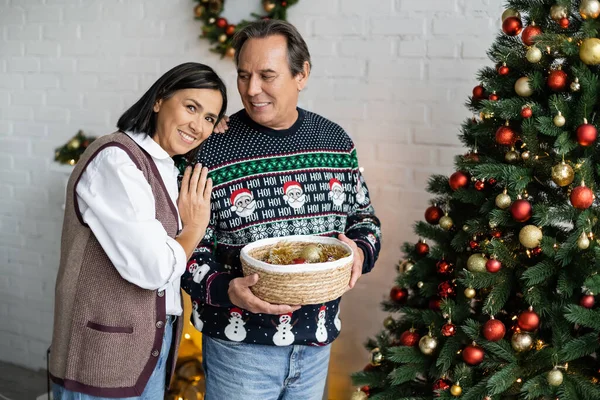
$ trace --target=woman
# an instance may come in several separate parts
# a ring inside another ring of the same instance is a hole
[[[62,400],[116,398],[139,399],[164,399],[166,379],[170,378],[180,336],[182,307],[179,282],[194,248],[203,236],[209,220],[212,183],[207,177],[207,170],[198,165],[186,169],[179,194],[177,188],[177,171],[171,157],[184,154],[190,156],[211,133],[225,112],[227,104],[225,85],[211,68],[197,63],[185,63],[167,72],[130,108],[121,116],[117,124],[119,131],[99,138],[84,153],[69,179],[61,248],[61,260],[56,284],[54,328],[50,359],[50,372],[53,382],[54,398]]]

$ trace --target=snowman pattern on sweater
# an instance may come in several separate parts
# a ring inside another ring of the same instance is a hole
[[[328,337],[327,330],[325,325],[326,321],[325,316],[326,318],[326,309],[325,305],[320,307],[319,312],[317,318],[317,328],[315,336],[318,343],[322,343],[326,342]]]
[[[192,304],[193,308],[192,313],[192,318],[193,324],[196,329],[201,332],[203,328],[203,322],[200,317],[199,306],[197,301],[193,301]]]
[[[229,312],[230,317],[229,320],[229,324],[225,328],[225,335],[229,340],[239,342],[243,341],[246,337],[247,333],[245,327],[244,328],[245,323],[242,318],[242,310],[238,308],[234,307]]]
[[[273,337],[273,343],[277,346],[287,346],[293,344],[295,339],[295,335],[292,331],[292,327],[299,321],[297,320],[293,323],[291,323],[293,313],[287,313],[279,316],[279,324],[272,323],[276,326],[276,331]]]

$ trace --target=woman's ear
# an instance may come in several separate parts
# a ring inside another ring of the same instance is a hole
[[[156,113],[158,113],[162,104],[162,99],[160,99],[156,101],[153,107],[153,111]]]
[[[297,89],[300,93],[306,85],[310,74],[310,65],[308,61],[304,61],[302,72],[298,73],[295,78],[297,83]]]

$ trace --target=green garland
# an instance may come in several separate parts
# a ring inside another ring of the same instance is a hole
[[[62,164],[75,165],[85,150],[97,137],[86,136],[82,130],[79,130],[76,135],[71,138],[67,143],[60,147],[55,149],[55,156],[54,160]]]
[[[213,45],[211,51],[221,54],[221,58],[226,56],[233,58],[236,53],[232,46],[232,38],[234,34],[253,21],[243,20],[236,24],[232,24],[222,17],[221,17],[224,7],[225,0],[196,0],[199,4],[195,6],[194,11],[195,19],[203,21],[202,34],[200,37],[208,39]],[[267,15],[250,14],[256,19],[275,19],[286,20],[287,13],[287,9],[298,2],[300,0],[262,0],[263,8]]]

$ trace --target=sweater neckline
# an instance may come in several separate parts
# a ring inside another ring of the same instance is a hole
[[[242,109],[240,113],[241,120],[249,126],[261,133],[265,134],[269,136],[278,137],[285,137],[290,136],[296,133],[300,128],[304,120],[305,116],[305,111],[298,107],[296,109],[298,113],[297,119],[294,123],[290,128],[277,130],[262,125],[256,122],[250,118],[245,109]]]

